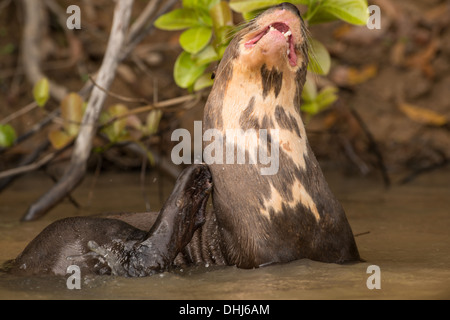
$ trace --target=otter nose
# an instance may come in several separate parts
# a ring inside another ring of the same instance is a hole
[[[287,2],[283,2],[276,7],[283,10],[288,10],[296,14],[301,18],[301,16],[300,12],[296,6],[292,4]]]

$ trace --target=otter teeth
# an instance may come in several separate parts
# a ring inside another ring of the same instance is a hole
[[[289,41],[289,36],[293,35],[292,34],[291,30],[289,30],[285,32],[281,32],[284,37],[285,37],[286,41]],[[269,25],[269,31],[267,32],[273,31],[278,29],[275,28],[271,25]],[[287,54],[289,57],[290,53],[290,48],[288,48],[287,50]]]
[[[286,31],[288,32],[282,33],[287,40],[288,38],[292,33],[291,30]]]
[[[285,32],[281,32],[286,39],[286,41],[291,34],[292,36],[292,34],[291,30],[289,30]],[[271,24],[269,27],[269,32],[272,31],[276,30],[278,29],[274,28]]]

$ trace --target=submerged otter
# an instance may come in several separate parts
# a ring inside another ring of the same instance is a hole
[[[245,27],[235,36],[226,50],[216,72],[216,79],[205,107],[203,130],[216,129],[225,143],[234,143],[234,137],[229,135],[230,129],[249,130],[260,139],[264,129],[267,134],[263,140],[268,150],[277,151],[277,171],[263,175],[265,165],[256,163],[240,164],[219,164],[224,162],[207,163],[212,174],[213,188],[212,197],[214,210],[206,212],[205,223],[194,232],[190,227],[183,238],[180,234],[170,239],[178,240],[162,264],[166,268],[172,261],[175,265],[204,263],[220,265],[235,265],[242,268],[251,268],[274,263],[281,263],[304,258],[326,262],[340,263],[360,260],[353,234],[342,207],[329,189],[318,163],[308,143],[300,112],[300,97],[305,80],[308,62],[308,47],[304,23],[297,8],[289,3],[283,3],[265,11]],[[155,273],[154,260],[141,250],[141,242],[159,252],[168,252],[167,236],[161,241],[152,242],[151,237],[142,242],[142,234],[132,229],[133,236],[130,241],[128,234],[115,237],[109,233],[107,239],[83,238],[91,252],[87,257],[115,275],[142,276]],[[261,139],[237,140],[237,149],[250,159],[261,145]],[[183,229],[183,219],[163,219],[164,209],[158,218],[173,224],[169,226],[157,228],[160,235]],[[177,254],[176,258],[169,262]]]
[[[149,275],[169,269],[178,253],[184,248],[191,239],[195,230],[205,222],[205,211],[212,185],[210,172],[205,165],[195,165],[185,169],[178,178],[173,191],[164,205],[159,214],[151,213],[120,214],[101,217],[77,217],[61,219],[49,225],[34,239],[27,246],[17,258],[6,263],[5,269],[12,273],[28,275],[33,274],[47,274],[66,275],[68,265],[75,265],[79,267],[82,274],[94,273],[136,276]],[[91,251],[91,249],[101,252],[103,257]],[[119,253],[121,257],[120,264],[116,263]],[[99,246],[108,246],[108,252]],[[110,258],[115,263],[110,263]]]

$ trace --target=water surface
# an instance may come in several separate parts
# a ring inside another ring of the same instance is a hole
[[[244,271],[235,267],[214,267],[208,266],[194,267],[150,277],[133,279],[107,276],[84,276],[80,290],[67,290],[66,277],[18,277],[0,273],[0,299],[450,299],[450,170],[446,169],[420,177],[409,184],[385,189],[379,180],[359,177],[349,177],[336,173],[324,172],[332,189],[343,204],[354,233],[361,234],[355,238],[361,255],[367,262],[345,265],[328,264],[305,260]],[[46,226],[54,220],[69,216],[94,214],[102,212],[141,211],[146,210],[138,173],[102,173],[98,179],[88,176],[80,187],[72,194],[83,207],[77,210],[67,199],[41,220],[34,222],[20,223],[19,219],[29,205],[51,186],[52,182],[44,175],[34,174],[19,179],[7,190],[0,194],[0,263],[17,256],[29,242]],[[149,195],[151,208],[157,211],[161,205],[159,199],[168,197],[173,181],[165,180],[162,186],[156,176],[147,177],[146,191]],[[381,289],[369,290],[366,283],[369,276],[366,269],[371,265],[377,265],[380,269]]]

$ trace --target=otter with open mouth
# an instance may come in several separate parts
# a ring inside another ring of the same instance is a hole
[[[281,263],[303,258],[326,262],[340,263],[360,260],[353,234],[342,207],[329,189],[318,163],[309,145],[300,112],[300,98],[306,76],[308,61],[308,44],[305,24],[297,8],[290,3],[283,3],[265,11],[237,33],[229,45],[217,70],[215,82],[205,107],[203,129],[207,130],[213,128],[220,131],[226,143],[228,129],[252,129],[278,133],[276,137],[269,132],[266,143],[279,145],[279,170],[273,175],[261,175],[262,164],[210,164],[214,185],[212,196],[215,215],[219,229],[217,233],[224,262],[244,268],[251,268],[272,263]],[[257,146],[247,141],[236,146],[247,154],[252,154]]]
[[[199,264],[220,265],[235,265],[242,268],[252,268],[275,263],[283,263],[304,258],[325,262],[340,263],[360,260],[353,234],[342,207],[328,187],[319,165],[309,145],[300,112],[300,98],[306,76],[308,61],[308,45],[305,25],[297,8],[290,3],[283,3],[265,11],[237,33],[227,48],[217,70],[214,84],[205,107],[203,130],[217,129],[225,142],[234,142],[234,137],[227,136],[228,129],[243,130],[267,130],[266,144],[278,146],[278,170],[272,174],[261,174],[263,163],[227,164],[223,161],[209,164],[213,185],[212,197],[214,210],[205,212],[204,207],[210,185],[207,178],[209,172],[205,165],[200,167],[203,174],[199,175],[191,168],[177,184],[171,196],[148,234],[117,220],[95,221],[73,218],[69,224],[56,223],[70,239],[66,244],[58,244],[58,254],[47,263],[39,253],[54,250],[55,225],[34,240],[15,261],[18,268],[25,264],[29,270],[65,270],[67,256],[74,260],[78,256],[86,265],[86,269],[100,273],[109,273],[126,276],[146,276],[166,269],[172,265]],[[259,147],[260,139],[237,142],[236,148],[248,157]],[[131,222],[134,218],[144,219],[149,226],[155,221],[150,214],[109,217]],[[97,227],[107,231],[106,236],[100,237],[95,232]],[[73,231],[74,220],[76,225],[88,221],[88,225]],[[75,245],[82,246],[69,252],[64,250]],[[193,186],[200,193],[185,192]],[[180,204],[183,209],[181,216],[177,215]],[[140,225],[140,230],[148,230],[148,226]],[[31,262],[40,262],[37,267],[32,267]]]

